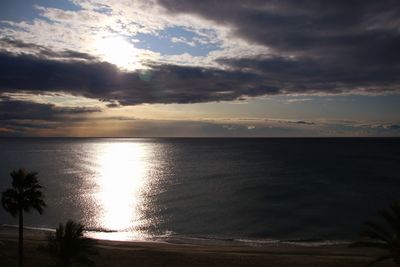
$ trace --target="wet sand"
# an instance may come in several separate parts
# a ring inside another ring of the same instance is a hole
[[[271,244],[260,246],[235,245],[231,246],[219,245],[207,245],[177,244],[162,242],[142,242],[97,240],[97,248],[98,254],[92,258],[98,267],[114,266],[118,267],[129,266],[178,266],[227,266],[231,267],[240,266],[308,266],[312,267],[323,266],[367,266],[367,263],[380,253],[380,251],[368,249],[358,249],[348,248],[344,245],[336,245],[313,247],[308,247],[286,244]],[[26,229],[24,245],[25,257],[25,267],[51,266],[52,260],[40,247],[45,245],[48,232]],[[0,227],[0,267],[8,267],[17,266],[17,228]],[[397,266],[390,261],[374,265],[376,266]]]

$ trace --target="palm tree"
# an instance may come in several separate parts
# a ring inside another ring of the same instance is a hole
[[[375,263],[389,259],[393,259],[396,264],[400,266],[400,202],[395,202],[390,205],[388,209],[383,209],[378,212],[383,218],[386,222],[389,228],[377,223],[370,221],[365,222],[366,229],[360,233],[361,240],[350,245],[352,247],[365,247],[376,248],[385,251],[383,255],[368,264]]]
[[[81,264],[89,266],[94,266],[94,262],[89,258],[90,255],[95,254],[94,247],[95,242],[93,239],[87,238],[83,236],[83,224],[77,223],[69,219],[65,225],[60,224],[56,231],[55,235],[50,235],[48,241],[48,250],[50,255],[54,257],[56,261],[56,265],[59,267],[65,267],[69,266],[74,263]]]
[[[18,244],[19,258],[19,266],[23,267],[23,212],[28,212],[32,209],[37,210],[41,214],[46,206],[43,193],[41,191],[42,187],[39,183],[36,172],[28,172],[23,169],[11,171],[10,174],[12,178],[12,187],[2,193],[2,205],[6,211],[10,213],[14,217],[19,216],[19,240]]]

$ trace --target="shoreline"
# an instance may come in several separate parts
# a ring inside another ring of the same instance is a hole
[[[285,239],[281,240],[277,239],[261,239],[241,237],[222,237],[206,235],[186,235],[168,234],[155,236],[137,235],[136,238],[132,236],[127,238],[130,234],[129,232],[124,232],[101,230],[85,229],[84,234],[86,237],[97,240],[124,242],[141,242],[158,243],[181,244],[204,245],[240,246],[249,247],[257,247],[281,245],[286,245],[302,247],[320,247],[340,245],[345,247],[354,241],[346,240],[340,240],[308,239]],[[40,235],[46,233],[51,233],[55,232],[55,228],[40,227],[24,226],[24,231],[32,235]],[[0,234],[9,232],[10,233],[18,229],[18,225],[0,224]]]
[[[337,244],[314,247],[309,247],[286,243],[271,243],[260,246],[215,244],[205,244],[175,243],[159,241],[122,241],[95,239],[98,253],[94,258],[97,266],[225,266],[229,267],[238,266],[353,266],[364,266],[375,257],[379,255],[380,251],[369,249],[351,249],[344,245]],[[38,247],[46,245],[46,237],[50,231],[26,228],[24,232],[24,239],[26,266],[44,266],[52,261],[45,252],[38,252]],[[18,234],[14,227],[0,226],[0,266],[13,266],[16,262],[16,253]],[[396,266],[391,260],[375,266]]]

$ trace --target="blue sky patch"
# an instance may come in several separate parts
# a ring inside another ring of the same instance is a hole
[[[212,43],[206,43],[198,41],[203,37],[194,32],[186,29],[182,27],[170,27],[172,28],[167,28],[159,33],[158,35],[148,34],[138,34],[132,38],[140,41],[136,44],[136,48],[147,49],[161,53],[163,55],[177,55],[187,53],[193,56],[205,56],[211,52],[219,49],[218,44]]]
[[[23,21],[32,21],[39,16],[40,11],[33,7],[36,5],[50,8],[58,8],[64,10],[69,10],[74,11],[81,10],[81,8],[73,3],[69,1],[40,0],[14,0],[10,1],[0,1],[0,17],[2,20]]]

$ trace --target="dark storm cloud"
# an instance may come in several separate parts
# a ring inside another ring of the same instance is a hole
[[[14,120],[4,120],[6,121],[1,121],[1,128],[6,130],[2,132],[0,129],[0,137],[4,136],[5,137],[16,136],[14,137],[23,136],[33,136],[29,134],[33,131],[42,130],[54,129],[58,127],[62,127],[64,123],[56,122],[41,121],[39,120],[32,121]]]
[[[174,0],[158,0],[170,13],[191,13],[230,27],[233,34],[250,42],[271,48],[271,54],[248,58],[234,57],[217,59],[217,63],[223,65],[225,69],[156,64],[151,65],[150,70],[143,72],[125,72],[88,54],[74,51],[53,51],[46,47],[13,39],[0,38],[0,92],[28,91],[33,92],[65,92],[105,101],[110,108],[122,105],[133,105],[145,103],[194,103],[242,99],[248,96],[259,96],[269,94],[312,93],[347,93],[361,90],[377,93],[394,91],[400,92],[400,6],[398,1],[305,1],[300,0],[264,1],[252,0],[248,1]]]
[[[355,65],[338,62],[329,62],[301,56],[293,58],[289,58],[275,56],[269,57],[227,59],[218,59],[219,63],[227,66],[232,69],[239,71],[248,71],[262,75],[268,80],[270,84],[276,86],[288,93],[320,93],[337,93],[350,92],[358,88],[363,88],[367,91],[383,92],[394,90],[400,90],[398,83],[400,82],[400,66],[394,66],[386,64],[364,65],[366,64]]]
[[[25,101],[15,100],[5,97],[0,97],[0,121],[4,122],[10,120],[35,120],[54,121],[61,120],[65,117],[69,115],[74,115],[78,114],[87,113],[100,112],[100,108],[76,107],[59,107],[52,104],[48,104],[31,102]]]
[[[265,60],[253,59],[238,59],[231,62],[234,66],[240,65],[263,71],[267,75],[272,73],[271,79],[284,77],[289,72],[291,76],[296,75],[298,79],[293,80],[289,80],[292,88],[296,87],[301,89],[302,85],[308,86],[308,84],[297,84],[299,78],[309,78],[311,87],[315,82],[351,83],[350,89],[361,84],[353,84],[363,81],[380,81],[387,84],[373,84],[381,88],[390,83],[397,82],[400,74],[400,4],[397,0],[369,1],[304,1],[300,0],[260,1],[234,1],[158,0],[170,13],[189,13],[198,15],[231,28],[233,34],[248,41],[269,47],[274,57]]]
[[[152,65],[150,71],[126,72],[120,70],[114,65],[105,62],[69,59],[57,60],[25,54],[18,55],[7,52],[0,52],[0,92],[16,92],[20,91],[41,92],[66,92],[108,102],[108,107],[117,107],[121,105],[133,105],[145,103],[194,103],[242,99],[246,96],[257,96],[269,94],[296,93],[336,93],[347,92],[362,86],[370,88],[376,92],[395,90],[400,78],[397,71],[385,66],[378,69],[356,68],[349,66],[335,65],[308,58],[287,58],[283,57],[223,59],[217,61],[226,66],[227,70],[197,67],[170,65]]]
[[[61,51],[54,51],[50,50],[44,46],[39,45],[31,43],[29,43],[19,40],[7,38],[0,38],[0,51],[6,52],[5,49],[19,49],[23,51],[26,50],[31,52],[31,53],[41,57],[61,59],[65,59],[69,60],[73,59],[82,60],[96,60],[97,58],[89,54],[76,51],[69,50]]]
[[[65,92],[97,99],[108,102],[108,107],[117,107],[121,105],[133,105],[145,103],[194,103],[242,99],[246,96],[257,96],[269,94],[296,93],[336,93],[347,92],[360,87],[366,87],[375,92],[395,90],[400,78],[398,69],[388,65],[363,67],[327,62],[301,56],[294,58],[288,58],[280,56],[260,57],[256,58],[218,59],[219,63],[226,66],[227,70],[197,67],[170,65],[152,65],[150,70],[135,72],[123,72],[110,63],[88,60],[76,60],[77,57],[86,57],[77,52],[69,51],[59,53],[64,56],[62,60],[43,57],[44,53],[49,55],[55,52],[41,48],[40,55],[14,54],[6,51],[0,52],[0,92],[15,92],[20,91],[43,92]]]
[[[54,129],[58,127],[63,127],[75,121],[81,121],[85,119],[78,115],[87,114],[101,111],[100,108],[92,107],[59,107],[53,104],[37,103],[28,101],[14,100],[8,97],[0,96],[0,136],[4,135],[8,136],[10,132],[14,136],[23,136],[35,129]],[[6,129],[7,131],[1,133],[1,129]]]
[[[397,1],[262,1],[228,1],[158,0],[171,13],[191,13],[230,27],[235,35],[251,42],[266,46],[271,49],[271,54],[250,58],[233,57],[216,59],[218,63],[224,66],[224,70],[212,68],[154,64],[147,73],[121,71],[114,65],[103,62],[88,54],[72,51],[53,51],[45,47],[12,39],[0,39],[3,49],[0,55],[0,92],[37,91],[66,92],[106,101],[109,107],[147,103],[193,103],[241,99],[247,96],[257,96],[269,94],[310,93],[344,93],[360,91],[378,93],[394,91],[400,92],[400,6]],[[28,50],[30,54],[11,54],[12,49]]]
[[[6,92],[25,91],[38,91],[67,92],[110,102],[112,106],[117,105],[116,101],[123,105],[132,105],[144,103],[191,103],[228,100],[233,100],[244,95],[253,96],[268,94],[275,94],[279,92],[279,87],[269,85],[263,77],[257,74],[238,71],[230,71],[171,65],[153,65],[151,70],[144,74],[140,72],[122,72],[114,65],[104,62],[68,60],[57,61],[30,55],[16,55],[2,52],[0,56],[0,91]]]
[[[326,47],[362,45],[366,36],[370,38],[379,33],[396,33],[400,26],[400,6],[397,0],[370,1],[372,0],[340,1],[296,0],[257,0],[243,1],[239,0],[223,1],[206,0],[202,1],[192,0],[159,0],[158,2],[169,11],[175,13],[192,13],[224,25],[233,26],[235,34],[246,39],[281,50],[296,51]],[[390,42],[390,39],[380,41]]]

